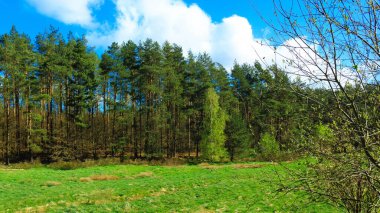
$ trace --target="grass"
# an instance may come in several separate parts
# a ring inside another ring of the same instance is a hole
[[[124,165],[96,166],[71,170],[60,170],[43,167],[20,170],[0,167],[0,212],[342,212],[342,209],[323,203],[309,203],[306,195],[300,192],[284,194],[277,194],[277,174],[285,174],[283,167],[277,164],[265,163],[249,163],[245,164],[205,164],[190,166],[160,166]],[[297,163],[286,163],[289,168],[305,168]]]

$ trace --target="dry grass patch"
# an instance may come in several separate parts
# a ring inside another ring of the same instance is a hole
[[[254,168],[260,168],[266,166],[262,164],[235,164],[234,163],[233,168],[237,169],[241,169]]]
[[[170,193],[166,188],[161,188],[161,190],[156,192],[151,193],[146,195],[140,194],[136,194],[129,197],[128,196],[128,201],[133,201],[140,200],[146,197],[157,197]]]
[[[137,194],[133,195],[129,197],[128,196],[128,201],[134,201],[139,200],[145,197],[144,195],[140,194]]]
[[[89,177],[83,177],[78,180],[81,182],[92,182],[93,180]]]
[[[26,169],[20,169],[6,168],[0,168],[1,171],[22,171]]]
[[[121,179],[117,176],[111,175],[92,175],[94,176],[87,177],[83,177],[79,179],[80,182],[84,182],[99,181],[105,181],[116,180]]]
[[[136,178],[140,178],[151,177],[155,174],[152,172],[142,172],[134,176]]]
[[[47,206],[39,206],[37,207],[28,207],[22,210],[18,211],[15,212],[17,213],[43,213],[47,212]]]
[[[196,211],[194,212],[199,213],[214,213],[217,211],[206,209],[206,208],[202,206],[203,207],[201,207]]]
[[[161,190],[157,192],[152,193],[151,196],[156,197],[163,195],[167,193],[167,189],[163,188],[161,188]]]
[[[95,176],[91,176],[90,178],[95,181],[103,181],[114,180],[118,180],[119,178],[118,176],[110,175],[93,175]]]
[[[211,170],[223,168],[226,166],[222,165],[212,165],[208,163],[202,163],[198,165],[200,167],[205,169],[209,169]]]
[[[43,186],[51,187],[56,186],[58,186],[62,184],[61,182],[55,181],[48,181],[46,182],[45,182]]]

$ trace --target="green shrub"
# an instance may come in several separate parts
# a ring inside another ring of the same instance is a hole
[[[52,163],[48,165],[48,167],[53,169],[60,170],[71,170],[80,168],[84,168],[83,163],[79,162],[71,161],[67,162],[63,161],[57,161],[59,162]]]
[[[314,144],[314,148],[320,152],[327,153],[331,153],[334,148],[336,145],[336,139],[333,130],[327,125],[321,124],[319,124],[315,126],[314,138],[313,139]]]
[[[265,133],[261,138],[259,142],[260,148],[260,152],[263,158],[267,160],[271,160],[276,158],[276,157],[280,152],[280,148],[278,143],[272,134],[268,133]]]
[[[43,152],[43,149],[38,145],[33,143],[33,144],[30,145],[31,152],[34,154],[39,154]]]

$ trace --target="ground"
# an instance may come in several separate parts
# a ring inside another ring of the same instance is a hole
[[[45,167],[26,169],[14,169],[7,167],[0,167],[0,212],[342,212],[342,210],[324,202],[311,204],[304,193],[298,192],[286,193],[278,193],[278,175],[284,175],[285,170],[283,165],[268,163],[246,163],[242,164],[220,164],[216,165],[204,164],[189,166],[185,165],[179,166],[116,165],[98,166],[68,170],[62,170]],[[294,163],[283,163],[288,167],[295,168],[304,166]]]

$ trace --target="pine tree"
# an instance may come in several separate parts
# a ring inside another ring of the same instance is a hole
[[[23,101],[28,104],[29,100],[28,89],[29,80],[28,79],[33,69],[33,65],[35,60],[35,56],[33,52],[33,47],[27,35],[18,33],[15,27],[13,26],[9,34],[3,35],[0,39],[0,68],[3,72],[3,93],[5,121],[4,122],[4,138],[6,150],[5,156],[6,154],[5,160],[7,164],[9,163],[10,142],[11,129],[14,128],[15,132],[14,150],[15,154],[19,160],[23,160],[23,153],[27,151],[29,146],[28,141],[28,137],[30,133],[28,128],[26,135],[22,126],[23,114]],[[11,120],[11,115],[15,120],[13,128]],[[14,108],[13,113],[13,117],[11,114],[11,103]],[[30,113],[26,113],[27,117],[25,120],[29,120]],[[26,136],[26,140],[25,140],[24,136]]]
[[[262,135],[267,132],[274,136],[281,149],[290,150],[300,146],[297,141],[307,144],[308,130],[323,117],[327,123],[334,112],[317,113],[316,104],[310,105],[307,99],[297,98],[289,92],[291,87],[299,93],[318,94],[321,98],[333,96],[327,91],[306,88],[299,83],[293,84],[282,70],[272,67],[264,69],[259,63],[235,65],[230,77],[226,70],[206,53],[194,56],[191,52],[185,60],[181,47],[167,42],[161,45],[149,39],[137,45],[131,41],[121,44],[113,43],[99,61],[92,48],[89,48],[85,38],[76,38],[71,32],[65,41],[57,29],[53,28],[37,36],[35,50],[26,35],[21,35],[13,28],[10,33],[0,37],[0,71],[1,83],[0,102],[2,140],[0,146],[0,153],[4,161],[40,158],[44,162],[59,160],[87,159],[91,154],[94,159],[101,157],[120,156],[121,161],[128,154],[134,157],[166,157],[190,156],[194,151],[197,157],[201,154],[207,159],[217,161],[228,157],[227,150],[231,160],[245,156],[250,148],[259,148],[259,143]],[[306,122],[296,118],[300,116],[308,118]],[[328,106],[330,98],[322,101]]]
[[[74,133],[73,150],[76,150],[75,158],[85,158],[87,154],[85,148],[85,142],[84,134],[90,125],[85,119],[84,113],[94,106],[95,92],[97,85],[96,76],[96,71],[98,60],[97,56],[92,49],[88,48],[86,37],[81,37],[83,38],[76,39],[73,51],[72,71],[69,76],[68,99],[67,105],[70,109],[68,115],[74,126]]]
[[[190,158],[193,147],[195,147],[196,157],[198,157],[199,151],[199,140],[196,136],[200,135],[198,133],[197,135],[196,119],[199,114],[199,110],[196,109],[195,104],[197,100],[196,96],[197,96],[196,78],[197,66],[196,59],[192,52],[188,53],[187,61],[181,82],[183,90],[183,97],[184,105],[183,112],[187,117],[186,122],[187,120],[187,139],[188,155]]]
[[[131,109],[127,112],[129,112],[129,117],[128,115],[130,133],[129,134],[129,140],[132,145],[133,154],[134,158],[138,157],[139,150],[137,134],[138,131],[137,126],[137,104],[139,91],[138,82],[138,71],[140,67],[139,65],[138,50],[138,46],[132,41],[128,41],[127,43],[123,43],[121,47],[121,53],[122,63],[126,72],[126,79],[128,82],[126,83],[127,95],[129,95],[129,100],[126,100],[126,107]]]
[[[162,119],[164,123],[166,118],[167,125],[166,123],[165,127],[169,129],[167,129],[167,138],[168,142],[167,147],[168,147],[167,154],[168,157],[176,157],[177,152],[180,139],[180,119],[181,115],[180,111],[182,108],[184,102],[182,98],[183,89],[181,83],[181,79],[183,78],[184,66],[184,60],[183,56],[182,49],[176,45],[172,45],[167,42],[165,42],[163,46],[163,54],[164,58],[163,67],[162,77],[163,99],[163,105]]]
[[[36,41],[38,53],[38,67],[37,74],[40,84],[40,92],[39,99],[41,102],[42,117],[41,124],[41,129],[46,129],[42,132],[46,132],[46,137],[42,137],[41,145],[43,145],[43,148],[46,155],[53,155],[58,152],[63,147],[58,147],[56,141],[62,140],[56,137],[55,126],[55,121],[56,107],[59,102],[59,98],[56,94],[55,88],[58,88],[57,79],[62,76],[61,73],[65,70],[64,64],[62,61],[62,48],[63,39],[62,36],[57,29],[51,27],[47,33],[37,35]]]
[[[251,148],[252,140],[252,136],[249,131],[245,122],[240,113],[234,113],[229,116],[230,118],[227,123],[226,128],[227,141],[226,146],[229,156],[231,161],[233,161],[237,158],[245,158],[243,157],[249,158],[252,150]]]
[[[162,51],[160,46],[157,42],[153,42],[151,39],[147,39],[146,41],[141,44],[139,48],[139,54],[141,62],[141,66],[139,70],[140,81],[141,85],[141,89],[144,106],[141,110],[145,113],[145,118],[146,124],[143,132],[145,137],[144,138],[144,150],[145,154],[149,157],[153,155],[156,148],[157,143],[159,140],[159,135],[157,127],[158,125],[157,120],[157,116],[155,108],[159,102],[158,98],[162,92],[160,86],[160,78],[162,71],[162,59],[163,61]],[[140,111],[140,117],[142,114]],[[142,120],[142,117],[139,118]]]

